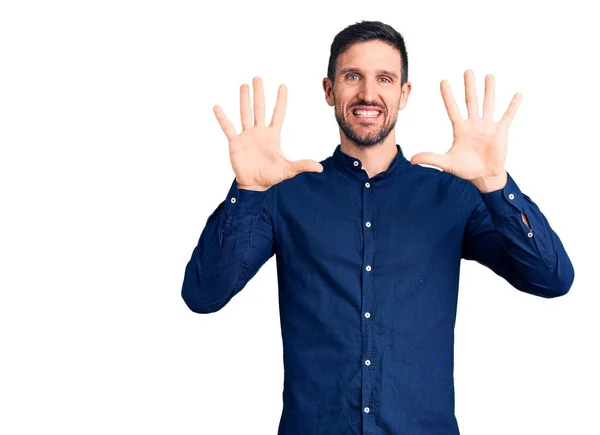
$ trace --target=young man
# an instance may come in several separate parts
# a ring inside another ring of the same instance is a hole
[[[441,82],[441,93],[454,130],[454,143],[447,154],[420,153],[407,160],[394,136],[398,111],[406,106],[410,90],[407,55],[402,36],[391,27],[379,22],[359,22],[341,31],[333,41],[327,76],[323,81],[326,101],[334,107],[341,139],[332,156],[320,162],[311,160],[289,161],[281,154],[279,138],[286,105],[286,87],[281,85],[270,126],[266,127],[262,81],[254,78],[254,125],[250,107],[249,86],[240,86],[242,131],[239,135],[218,105],[214,112],[229,141],[229,151],[235,177],[225,200],[211,214],[185,271],[182,295],[190,309],[201,314],[217,311],[239,292],[269,258],[276,253],[285,376],[279,435],[420,434],[458,435],[459,431],[454,412],[453,343],[461,258],[474,260],[490,268],[518,290],[549,299],[567,293],[575,276],[573,266],[560,240],[534,202],[522,192],[504,167],[507,149],[507,130],[522,97],[516,94],[500,122],[493,122],[494,78],[487,75],[482,117],[479,113],[472,71],[464,73],[468,118],[463,120],[446,81]],[[427,163],[443,170],[418,165]]]

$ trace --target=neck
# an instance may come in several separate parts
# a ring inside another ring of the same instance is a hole
[[[350,141],[342,134],[340,148],[343,153],[356,158],[360,160],[363,164],[362,168],[368,173],[369,179],[388,169],[391,163],[398,153],[396,146],[394,131],[392,131],[383,142],[365,148],[359,147],[354,143]]]

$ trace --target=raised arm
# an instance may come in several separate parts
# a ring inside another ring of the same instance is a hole
[[[240,88],[240,109],[242,124],[242,132],[238,134],[219,106],[214,106],[214,113],[229,142],[229,153],[235,176],[225,200],[218,205],[208,219],[185,270],[181,294],[184,301],[191,310],[198,313],[209,313],[217,311],[227,304],[246,284],[275,252],[275,238],[274,223],[276,212],[276,185],[284,180],[306,171],[319,172],[323,171],[322,164],[312,160],[290,161],[283,156],[280,147],[280,133],[285,111],[287,92],[285,85],[280,86],[270,126],[265,126],[265,107],[262,81],[258,76],[253,79],[254,97],[254,125],[250,105],[249,85],[243,84]]]
[[[453,128],[453,143],[449,151],[443,155],[427,152],[417,154],[411,158],[411,163],[424,163],[436,166],[463,179],[469,181],[461,191],[464,207],[468,214],[462,254],[463,258],[476,260],[490,268],[520,290],[536,295],[549,298],[566,294],[574,280],[574,270],[561,242],[535,203],[521,192],[504,167],[507,153],[508,128],[521,101],[521,94],[516,92],[500,122],[493,121],[495,91],[493,75],[486,75],[483,114],[480,118],[473,71],[467,70],[464,75],[465,85],[465,95],[468,117],[463,119],[446,80],[440,83],[441,94]]]

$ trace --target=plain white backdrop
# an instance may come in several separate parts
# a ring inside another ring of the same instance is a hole
[[[456,412],[462,435],[599,434],[600,380],[598,250],[598,101],[597,20],[585,1],[321,2],[265,2],[122,1],[3,1],[0,6],[0,367],[0,434],[275,434],[280,417],[283,372],[275,258],[270,259],[241,292],[219,312],[203,316],[189,311],[180,296],[184,269],[210,213],[224,200],[234,176],[229,160],[228,143],[212,111],[218,103],[239,129],[239,86],[258,74],[264,80],[269,123],[279,83],[288,85],[288,104],[282,132],[282,150],[288,158],[322,160],[332,154],[340,139],[332,108],[326,104],[321,84],[333,38],[341,29],[360,20],[381,20],[404,35],[409,57],[409,81],[414,85],[406,108],[399,113],[395,136],[408,158],[421,151],[447,152],[453,135],[439,90],[440,81],[447,78],[464,115],[463,71],[474,70],[481,106],[485,73],[496,77],[496,121],[517,91],[524,97],[510,128],[506,167],[520,187],[537,203],[564,244],[575,268],[575,281],[568,295],[549,300],[521,293],[482,265],[463,261],[456,332],[455,362]]]

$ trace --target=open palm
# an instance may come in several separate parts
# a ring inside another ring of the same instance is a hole
[[[486,75],[485,91],[483,106],[483,117],[479,116],[478,104],[473,71],[467,70],[464,75],[465,83],[465,90],[468,118],[463,120],[456,102],[453,98],[449,83],[444,79],[440,85],[442,97],[453,128],[453,142],[449,151],[445,155],[429,152],[418,153],[411,158],[411,163],[415,164],[422,163],[436,166],[447,172],[468,180],[497,176],[503,173],[507,152],[507,144],[508,128],[517,110],[522,98],[521,93],[516,93],[500,121],[496,123],[493,119],[495,92],[493,75]]]
[[[286,179],[291,178],[302,172],[322,172],[323,168],[320,163],[310,159],[295,161],[290,161],[281,152],[280,143],[281,129],[285,113],[287,96],[287,89],[284,84],[279,87],[276,103],[270,125],[265,126],[265,101],[262,80],[256,76],[253,80],[254,100],[254,124],[252,124],[252,113],[250,105],[249,85],[243,84],[240,88],[240,110],[242,126],[242,132],[237,134],[234,127],[217,104],[213,109],[216,117],[229,141],[229,150],[231,163],[236,177],[236,182],[240,188],[255,190],[266,190],[272,186]]]

